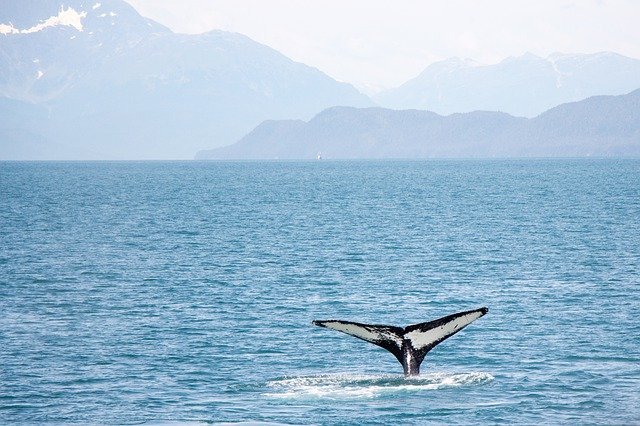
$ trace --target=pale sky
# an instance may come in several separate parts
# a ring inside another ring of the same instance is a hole
[[[396,0],[392,1],[372,0],[127,0],[143,15],[159,22],[180,33],[200,33],[215,29],[238,32],[275,49],[295,60],[317,68],[338,80],[348,82],[368,91],[396,86],[417,75],[430,63],[453,56],[472,59],[485,64],[495,63],[509,56],[517,56],[529,51],[542,57],[554,52],[573,53],[592,53],[600,51],[612,51],[640,59],[640,0]]]

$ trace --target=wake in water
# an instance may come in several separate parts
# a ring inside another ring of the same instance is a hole
[[[337,374],[286,378],[278,379],[268,382],[267,386],[270,390],[265,396],[280,398],[307,398],[311,397],[339,399],[346,398],[372,398],[388,394],[408,392],[418,392],[483,384],[491,381],[495,378],[491,374],[483,372],[455,373],[445,373],[441,372],[406,378],[395,375],[369,375]]]

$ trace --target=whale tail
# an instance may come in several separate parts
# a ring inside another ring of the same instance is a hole
[[[486,314],[489,310],[485,307],[479,309],[462,312],[450,315],[431,321],[407,326],[403,328],[394,326],[365,324],[353,322],[336,320],[313,320],[313,324],[322,327],[342,332],[374,344],[391,352],[402,365],[406,376],[418,375],[421,364],[428,352],[440,343],[460,331],[472,322]]]

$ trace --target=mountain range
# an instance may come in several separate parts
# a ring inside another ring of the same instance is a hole
[[[141,16],[122,0],[68,0],[63,3],[57,0],[4,0],[0,12],[0,111],[6,112],[0,118],[0,159],[191,159],[197,150],[232,143],[264,120],[290,118],[308,119],[325,108],[336,105],[369,106],[374,104],[349,84],[338,82],[314,68],[293,61],[276,51],[239,34],[219,31],[196,35],[175,34],[165,27]]]
[[[611,52],[602,52],[594,54],[554,54],[544,58],[528,53],[518,57],[511,57],[493,65],[479,65],[473,61],[454,58],[432,64],[419,75],[396,88],[385,91],[374,96],[374,100],[381,106],[396,109],[423,109],[446,115],[454,113],[480,110],[505,112],[515,116],[534,117],[559,104],[577,101],[596,95],[622,95],[640,87],[640,60],[627,57]]]
[[[620,95],[640,87],[640,61],[609,52],[586,55],[551,55],[547,59],[528,54],[486,67],[455,58],[430,65],[417,77],[395,89],[378,94],[373,100],[346,83],[339,82],[314,68],[295,62],[275,50],[234,32],[215,31],[197,35],[176,34],[159,23],[141,16],[124,0],[3,0],[0,9],[0,159],[36,160],[113,159],[190,159],[195,153],[230,145],[249,133],[267,131],[289,135],[293,126],[308,129],[325,122],[323,132],[360,135],[369,131],[371,140],[385,140],[385,134],[375,135],[375,130],[396,132],[379,125],[378,120],[404,120],[410,124],[429,116],[434,121],[456,122],[463,129],[469,121],[491,133],[493,120],[496,126],[520,126],[514,116],[530,117],[563,103],[581,100],[593,95]],[[431,110],[438,114],[421,111],[390,112],[383,109],[331,108],[336,106],[366,108],[377,104],[387,108]],[[301,147],[291,146],[292,153],[263,152],[266,159],[275,156],[291,158],[302,155]],[[511,115],[481,112],[445,118],[437,116],[478,110],[501,111]],[[353,129],[327,129],[328,123],[347,126],[347,116],[357,127]],[[369,119],[374,126],[359,133],[357,126]],[[411,128],[402,133],[409,141]],[[385,142],[388,153],[398,154]],[[363,155],[355,152],[334,155]],[[400,147],[403,140],[392,142]]]
[[[640,157],[640,89],[625,95],[592,97],[578,102],[561,104],[532,119],[511,116],[507,113],[480,111],[443,116],[430,111],[368,108],[333,107],[322,112],[306,123],[300,120],[266,121],[233,145],[198,153],[198,159],[314,159],[318,155],[324,158],[342,159],[365,158],[429,158],[558,157]]]

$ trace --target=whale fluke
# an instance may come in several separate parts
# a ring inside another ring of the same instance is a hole
[[[488,308],[484,307],[479,309],[461,312],[443,317],[432,321],[411,325],[404,328],[386,325],[364,324],[355,322],[336,320],[313,320],[313,324],[322,327],[342,332],[382,347],[392,353],[403,366],[405,376],[419,375],[420,366],[427,353],[440,343],[458,332],[477,319],[483,316],[488,312]]]

